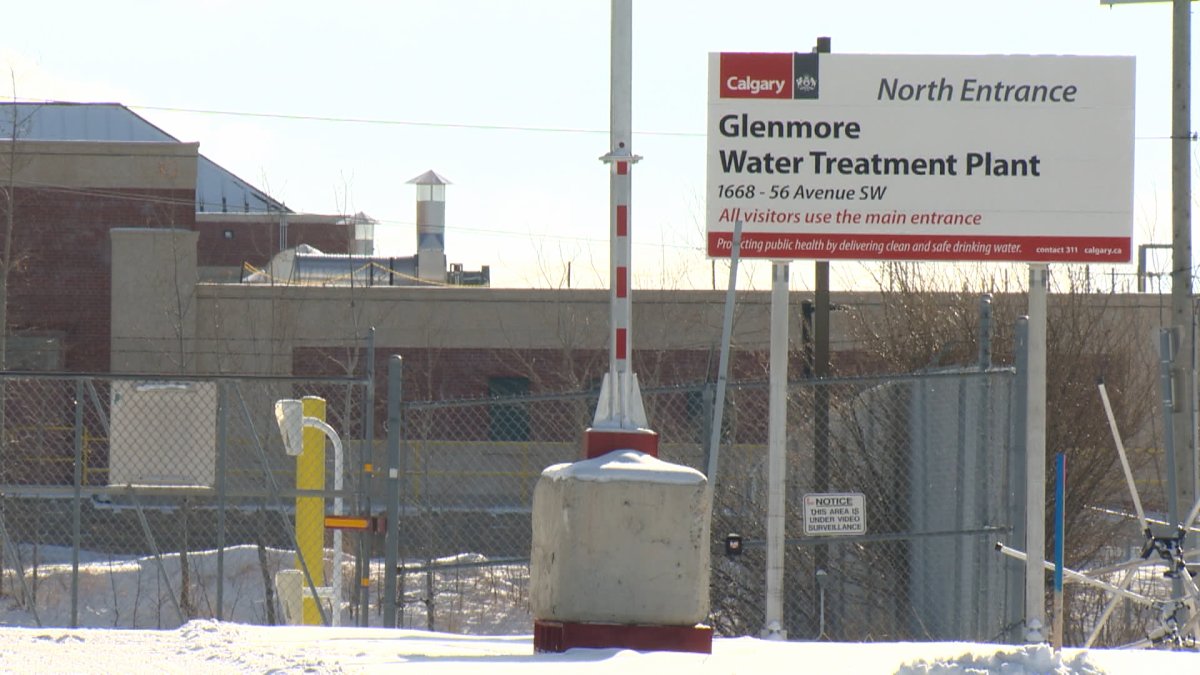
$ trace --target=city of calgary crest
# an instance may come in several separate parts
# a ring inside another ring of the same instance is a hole
[[[720,58],[720,98],[779,99],[817,99],[819,95],[819,53],[721,53]]]

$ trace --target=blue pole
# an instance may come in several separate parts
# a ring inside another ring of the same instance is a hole
[[[1066,464],[1065,453],[1056,453],[1056,471],[1054,525],[1055,538],[1054,549],[1054,635],[1053,639],[1055,649],[1061,649],[1063,636],[1063,580],[1064,558],[1064,538],[1065,520],[1064,515]]]
[[[1064,538],[1064,525],[1065,474],[1066,470],[1065,454],[1059,452],[1056,456],[1055,518],[1055,561],[1054,590],[1061,593],[1063,588]]]

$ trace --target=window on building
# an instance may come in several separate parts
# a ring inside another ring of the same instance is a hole
[[[495,441],[525,441],[530,439],[530,421],[527,403],[509,402],[497,402],[490,405],[490,415],[489,438]],[[488,396],[499,398],[523,396],[529,393],[529,378],[506,376],[488,378]]]

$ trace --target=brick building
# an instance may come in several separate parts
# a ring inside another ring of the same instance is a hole
[[[349,253],[354,243],[355,218],[296,213],[199,153],[197,143],[183,143],[120,104],[45,103],[0,105],[0,142],[15,138],[0,155],[0,213],[13,212],[13,266],[10,278],[8,364],[11,369],[63,370],[100,373],[109,370],[111,254],[108,233],[115,228],[157,228],[197,232],[196,262],[202,279],[238,280],[245,263],[261,266],[280,250],[303,242],[333,253]]]

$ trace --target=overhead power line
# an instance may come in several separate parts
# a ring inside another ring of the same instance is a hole
[[[607,134],[610,130],[572,127],[558,127],[440,122],[310,115],[202,109],[126,104],[129,109],[247,117],[307,121],[364,124],[459,129],[582,134]],[[643,131],[634,134],[653,136],[696,137],[703,138],[706,134],[698,132]]]
[[[290,113],[261,112],[133,104],[120,103],[126,107],[135,110],[169,112],[285,120],[430,128],[575,134],[609,134],[609,129],[576,127],[562,127],[476,123],[437,122],[417,120],[405,120],[298,114]],[[703,138],[707,135],[703,132],[650,130],[640,131],[634,130],[634,135],[649,136],[693,138]],[[19,103],[46,104],[65,102],[52,99],[4,96],[0,95],[3,99]],[[1135,140],[1172,140],[1171,134],[1135,136]],[[1196,141],[1200,134],[1191,134],[1191,140]]]
[[[434,122],[428,121],[332,116],[194,108],[117,103],[133,110],[154,111],[304,121],[434,128],[576,134],[608,134],[609,130],[605,128],[561,127],[475,123]],[[634,131],[637,135],[654,136],[704,138],[704,132],[651,131]],[[0,98],[17,103],[37,104],[80,103],[30,97],[14,97],[0,94]]]

